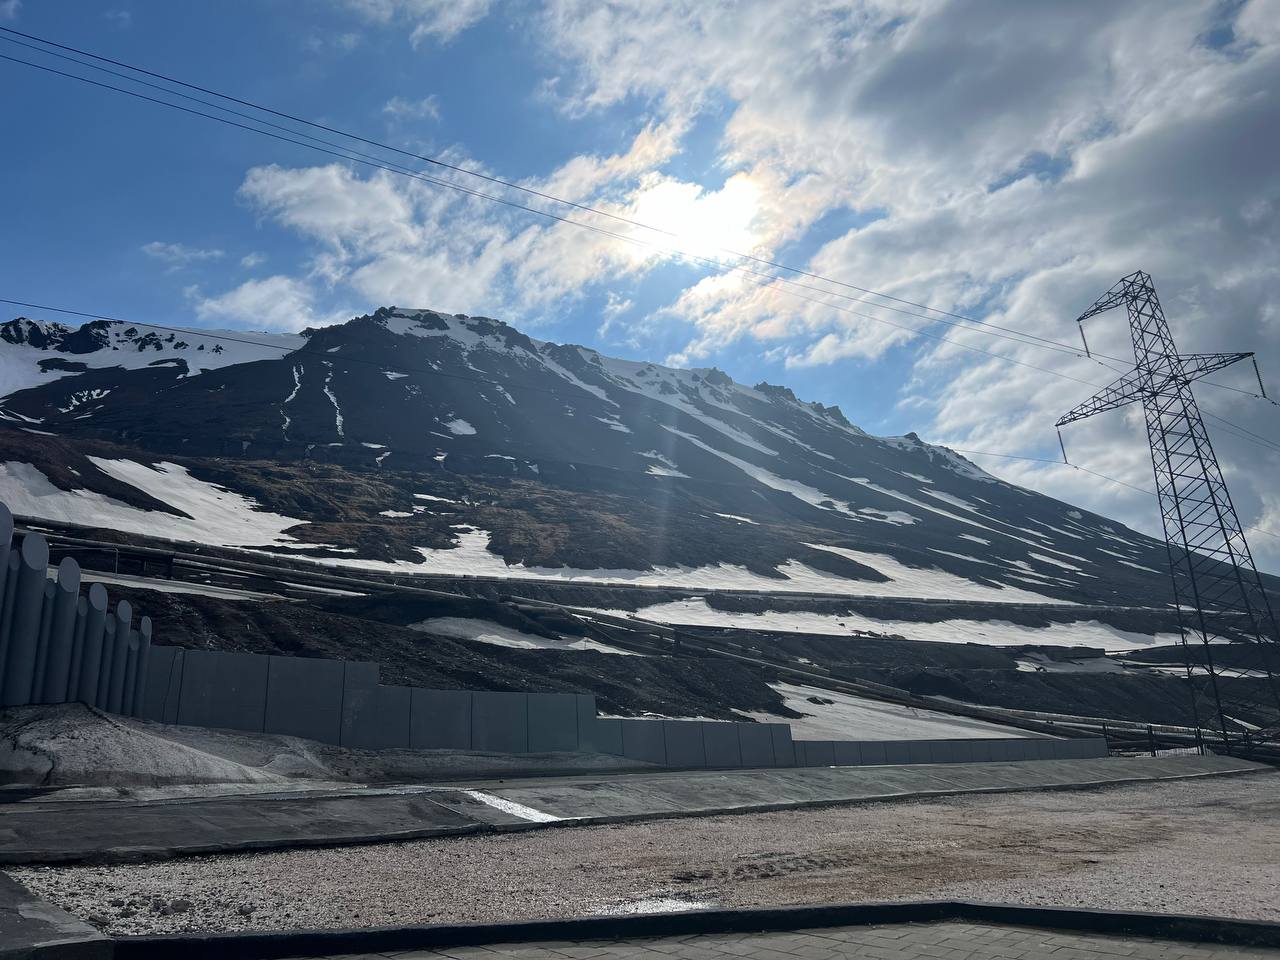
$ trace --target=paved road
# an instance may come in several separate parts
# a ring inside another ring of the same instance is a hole
[[[1280,957],[1278,950],[1057,932],[1031,928],[976,925],[965,923],[931,924],[852,927],[755,934],[722,934],[636,940],[511,944],[350,956],[344,960],[390,956],[400,960],[560,960],[575,958],[602,960],[670,960],[675,957],[708,960],[833,960],[837,958],[873,958],[879,960],[1084,960],[1088,958],[1127,958],[1131,960],[1221,960]]]
[[[1260,771],[1270,768],[1238,759],[1208,756],[957,764],[634,773],[385,788],[137,801],[30,799],[0,806],[0,864],[102,862],[160,859],[183,855],[433,837],[542,826],[564,821],[577,825],[731,812],[761,811],[944,794],[1048,789]]]

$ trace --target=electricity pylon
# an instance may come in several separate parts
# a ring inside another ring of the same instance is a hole
[[[1269,687],[1264,696],[1280,712],[1280,659],[1280,633],[1191,389],[1192,382],[1238,361],[1254,358],[1252,353],[1179,354],[1148,273],[1138,271],[1120,280],[1077,319],[1077,324],[1120,305],[1126,307],[1137,366],[1056,421],[1059,427],[1141,400],[1145,416],[1187,670],[1198,728],[1200,693],[1209,694],[1222,740],[1229,745],[1233,732],[1246,729],[1229,717],[1230,703],[1255,699],[1259,685]],[[1240,655],[1240,647],[1222,647],[1222,641],[1242,639],[1261,645]]]

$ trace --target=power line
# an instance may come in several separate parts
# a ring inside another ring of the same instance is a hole
[[[1158,499],[1158,494],[1154,491],[1145,488],[1074,463],[1065,463],[1061,460],[963,449],[952,447],[947,447],[957,453],[1006,459],[1044,463],[1059,467],[1068,467],[1120,485]],[[1244,527],[1245,530],[1280,539],[1280,535],[1259,527]]]
[[[961,348],[987,353],[957,341],[928,334],[922,330],[825,301],[795,294],[791,287],[877,308],[889,310],[930,323],[940,323],[962,330],[973,330],[969,322],[992,328],[976,331],[1024,346],[1040,347],[1081,359],[1092,359],[1069,345],[976,320],[962,322],[927,316],[825,289],[743,266],[737,266],[661,244],[609,230],[490,194],[474,190],[329,141],[236,111],[107,70],[112,75],[162,91],[314,142],[308,143],[229,119],[23,59],[0,54],[0,59],[80,82],[309,149],[330,156],[408,177],[555,221],[588,230],[611,239],[659,251],[686,262],[742,275],[746,278],[764,278],[756,284],[766,288],[780,283],[780,292],[835,310],[912,333],[955,344]],[[61,56],[65,60],[99,70],[105,69]]]
[[[678,239],[679,232],[653,226],[607,210],[558,197],[536,189],[349,132],[127,63],[1,26],[0,31],[157,79],[319,130],[382,149],[545,200]],[[714,249],[729,256],[857,291],[864,294],[914,307],[981,327],[1002,331],[1078,356],[1083,356],[1073,345],[878,291],[771,260],[717,245]],[[104,68],[6,37],[6,41],[100,71]],[[822,292],[935,322],[939,319],[933,318],[829,291]],[[112,75],[193,100],[179,92],[107,70]],[[228,109],[197,98],[197,102],[222,110]],[[269,124],[297,135],[307,136],[297,131]],[[267,123],[259,118],[251,118],[256,122]]]
[[[362,153],[349,147],[262,119],[128,75],[14,39],[13,36],[20,36],[37,43],[63,50],[171,83],[287,120],[409,157],[550,201],[668,236],[679,238],[676,232],[656,227],[598,208],[568,200],[493,176],[483,174],[463,167],[357,135],[268,107],[126,63],[9,28],[0,27],[0,31],[11,35],[0,39],[74,64],[103,72],[132,83],[140,84],[172,96],[176,96],[247,120],[314,141],[314,144],[306,143],[233,121],[129,90],[17,58],[0,55],[0,59],[31,67],[130,96],[149,102],[247,130],[353,162],[361,163],[451,189],[467,195],[509,206],[533,214],[593,231],[611,238],[663,251],[687,262],[694,262],[720,269],[766,278],[766,282],[757,284],[766,288],[776,283],[792,285],[827,296],[832,296],[853,302],[863,303],[873,308],[890,310],[933,323],[944,323],[960,329],[975,329],[967,324],[977,325],[980,332],[1026,346],[1037,346],[1083,359],[1090,359],[1118,373],[1100,358],[1104,358],[1123,363],[1127,361],[1102,354],[1087,356],[1069,344],[937,308],[789,266],[784,264],[721,247],[716,249],[731,256],[851,289],[870,295],[902,303],[955,319],[961,323],[945,320],[940,317],[927,317],[920,314],[850,296],[743,267],[722,264],[715,259],[703,257],[608,230],[499,197],[469,189],[453,182],[425,175],[377,157]],[[959,341],[927,334],[918,328],[893,323],[881,318],[808,297],[799,298],[865,319],[885,324],[910,333],[924,336],[1034,369],[1049,372],[1042,367],[972,347]],[[1210,382],[1210,385],[1275,403],[1269,398],[1227,385]],[[342,153],[336,153],[323,147],[333,147]],[[788,289],[781,291],[794,296],[799,296]],[[1014,335],[1008,336],[992,331],[1001,331]]]
[[[198,335],[206,338],[275,349],[287,354],[292,353],[314,356],[332,362],[336,355],[298,348],[292,348],[218,332],[206,332],[198,328],[185,328],[119,318],[15,299],[0,297],[0,303],[83,318],[141,326],[183,335]],[[502,387],[512,385],[534,392],[539,392],[565,399],[576,399],[557,391],[517,381],[504,382],[443,371],[404,368],[410,372]],[[1011,363],[1035,369],[1053,376],[1090,386],[1101,386],[1069,375],[973,347],[967,347],[972,351]],[[1225,419],[1212,417],[1228,427],[1245,431],[1249,436],[1236,435],[1269,448],[1280,450],[1280,446]],[[352,357],[340,358],[347,363],[362,363],[382,367],[375,362]],[[919,331],[922,335],[953,343],[945,338]]]
[[[284,354],[313,356],[330,363],[357,363],[384,369],[386,365],[373,360],[285,346],[221,333],[129,320],[1,297],[0,303],[47,311],[89,319],[139,326],[185,335],[194,335],[210,339],[278,350]],[[500,381],[433,369],[417,368],[396,364],[399,369],[409,372],[501,387],[515,386],[529,391],[542,393],[562,399],[580,399],[543,387],[519,381]],[[1151,496],[1157,496],[1155,492],[1081,466],[1054,459],[980,451],[942,445],[956,453],[1044,463],[1059,466],[1068,466]],[[1249,531],[1280,538],[1278,534],[1256,527],[1245,527]],[[751,485],[731,484],[744,487]]]
[[[350,161],[364,164],[450,188],[469,195],[501,203],[561,222],[575,225],[618,240],[664,251],[689,262],[701,262],[719,266],[715,261],[650,243],[639,238],[630,237],[466,188],[398,167],[352,156],[296,140],[220,117],[38,64],[0,54],[0,59],[31,66],[51,73],[121,93],[187,113],[199,116]],[[919,336],[954,345],[959,348],[1091,386],[1097,384],[1024,361],[993,352],[943,336],[798,293],[790,289],[780,289],[782,293],[835,310],[895,328]],[[745,268],[729,266],[728,271],[764,277],[763,281],[748,275],[745,279],[763,287],[771,287],[775,283],[795,285],[827,295],[840,295]],[[939,322],[966,329],[963,325],[949,321],[924,318],[930,322]],[[1012,340],[1016,343],[1027,345],[1024,341]]]

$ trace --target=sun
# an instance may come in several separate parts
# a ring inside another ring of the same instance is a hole
[[[762,239],[758,223],[761,195],[758,185],[746,174],[737,174],[727,180],[720,190],[707,191],[697,183],[666,179],[645,186],[634,199],[629,218],[666,233],[638,230],[636,235],[659,246],[697,257],[724,259],[732,252],[748,252],[758,246]]]

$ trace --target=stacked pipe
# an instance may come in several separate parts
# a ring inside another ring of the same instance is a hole
[[[109,612],[107,590],[95,582],[82,597],[80,568],[72,557],[61,560],[54,579],[48,577],[49,549],[46,539],[38,533],[28,533],[16,548],[12,547],[13,521],[9,508],[0,502],[0,707],[80,701],[116,714],[139,715],[144,701],[152,630],[151,619],[142,616],[135,630],[131,605],[123,599]]]

